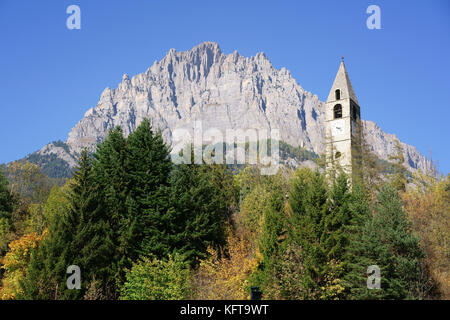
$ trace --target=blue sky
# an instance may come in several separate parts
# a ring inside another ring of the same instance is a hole
[[[226,54],[236,50],[243,55],[250,56],[264,51],[276,68],[287,67],[301,86],[325,100],[338,68],[340,56],[344,54],[347,69],[360,104],[363,118],[375,121],[384,131],[396,134],[403,141],[417,147],[420,152],[438,161],[439,170],[444,173],[450,172],[449,124],[450,110],[450,1],[375,1],[233,1],[140,1],[136,0],[118,1],[40,1],[0,0],[0,163],[18,159],[54,140],[66,140],[68,133],[89,108],[95,106],[104,87],[116,87],[124,73],[131,75],[143,72],[170,49],[186,50],[203,41],[216,41]],[[81,30],[67,30],[66,25],[66,9],[71,3],[81,7]],[[373,3],[381,8],[381,30],[369,30],[366,26],[366,8]]]

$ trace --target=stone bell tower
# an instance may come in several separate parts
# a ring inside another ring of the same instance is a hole
[[[352,153],[357,142],[361,141],[357,137],[360,133],[359,127],[360,119],[360,109],[358,101],[354,92],[342,58],[339,68],[327,100],[326,105],[325,125],[326,127],[326,146],[327,168],[336,167],[342,168],[345,172],[351,176],[352,172]]]

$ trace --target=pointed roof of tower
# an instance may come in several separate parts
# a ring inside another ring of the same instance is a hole
[[[353,89],[348,75],[345,66],[344,61],[342,56],[340,66],[329,94],[327,101],[335,101],[335,90],[340,89],[341,93],[341,99],[351,98],[355,103],[359,104]]]

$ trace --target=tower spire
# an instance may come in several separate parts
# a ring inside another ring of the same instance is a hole
[[[336,90],[340,90],[340,95],[342,99],[351,98],[355,103],[359,104],[351,84],[344,62],[344,58],[345,57],[341,56],[341,60],[339,68],[333,84],[328,97],[327,101],[335,101],[335,94]]]

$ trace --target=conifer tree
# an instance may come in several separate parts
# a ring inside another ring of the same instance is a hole
[[[375,204],[377,193],[383,182],[382,175],[382,169],[379,158],[372,152],[372,147],[368,142],[366,133],[363,129],[361,120],[358,120],[354,137],[354,142],[352,145],[352,185],[359,185],[364,188],[364,191],[367,195],[368,200],[370,205]]]
[[[341,261],[345,252],[348,242],[346,230],[349,224],[351,217],[349,208],[350,194],[347,174],[341,173],[333,184],[329,199],[329,212],[325,219],[325,228],[326,232],[323,233],[322,241],[324,244],[328,259],[333,259]]]
[[[83,290],[70,290],[66,289],[67,267],[71,265],[79,265],[83,274],[82,279],[84,284],[94,272],[98,277],[98,271],[102,269],[104,264],[90,252],[90,257],[84,257],[83,253],[85,245],[81,235],[86,234],[86,228],[97,228],[91,224],[95,219],[91,218],[99,207],[97,202],[98,198],[92,191],[92,172],[91,161],[85,149],[81,155],[73,180],[72,189],[69,196],[70,205],[68,210],[54,215],[50,220],[49,233],[32,255],[26,276],[22,284],[23,294],[21,298],[28,299],[78,299],[82,297]],[[89,240],[98,242],[95,250],[103,251],[103,237],[99,230],[95,230],[88,235]]]
[[[0,219],[5,219],[10,222],[12,212],[13,210],[13,198],[9,189],[9,184],[5,176],[4,172],[2,168],[0,168]]]
[[[389,158],[393,173],[390,174],[390,180],[393,187],[399,191],[406,192],[406,186],[408,181],[407,176],[407,170],[404,166],[404,161],[405,161],[403,153],[403,149],[399,140],[395,139],[395,154],[391,155]]]
[[[114,292],[116,287],[113,280],[114,278],[118,286],[125,278],[124,269],[131,266],[132,262],[130,252],[132,250],[132,242],[134,223],[132,216],[133,210],[130,197],[130,187],[127,170],[129,162],[127,142],[120,127],[115,127],[108,135],[104,141],[97,146],[97,149],[93,156],[93,181],[100,206],[103,212],[95,223],[96,227],[106,231],[103,235],[104,246],[109,249],[104,254],[109,256],[108,261],[102,270],[102,276],[104,279],[108,278],[108,285]],[[86,243],[86,248],[90,247],[91,243]]]
[[[130,227],[129,232],[131,238],[129,244],[132,252],[128,252],[132,260],[136,260],[138,254],[152,254],[159,257],[166,256],[170,251],[170,245],[167,238],[169,217],[168,212],[168,197],[169,177],[172,167],[170,158],[169,149],[164,142],[160,132],[154,134],[148,119],[144,119],[134,132],[127,138],[129,158],[127,168],[130,192],[130,196],[127,203],[129,214],[128,218]]]
[[[8,243],[12,240],[13,234],[12,221],[12,215],[14,204],[14,200],[9,188],[9,184],[4,174],[2,166],[0,169],[0,257],[4,255],[8,249]],[[1,276],[1,270],[0,273]]]
[[[185,255],[186,259],[193,265],[197,258],[204,258],[208,247],[216,248],[225,244],[225,225],[228,216],[228,212],[226,194],[225,189],[217,188],[214,182],[214,166],[191,164],[181,164],[176,167],[172,173],[170,182],[171,186],[170,191],[170,202],[171,206],[167,219],[170,219],[171,230],[169,235],[176,251]]]
[[[117,242],[114,241],[118,236],[112,227],[104,200],[104,187],[96,182],[94,174],[94,169],[91,160],[85,150],[80,159],[80,168],[75,175],[75,182],[72,188],[69,198],[71,203],[70,216],[73,219],[71,224],[76,225],[71,247],[74,251],[73,256],[73,264],[79,266],[82,272],[82,289],[76,298],[82,298],[91,281],[97,280],[98,288],[105,297],[112,298],[116,297],[114,291],[116,287],[115,277],[117,272],[115,268],[117,251]]]
[[[364,189],[360,184],[353,185],[348,207],[350,214],[350,220],[345,231],[348,238],[348,245],[343,257],[345,272],[344,280],[345,282],[347,298],[351,298],[351,292],[356,288],[360,287],[361,283],[365,283],[367,276],[364,269],[363,273],[354,272],[359,267],[354,263],[358,263],[361,257],[356,255],[361,254],[361,242],[366,224],[372,219],[372,216]]]
[[[382,188],[378,196],[378,200],[373,218],[366,221],[362,230],[359,241],[355,236],[348,254],[353,258],[347,278],[351,293],[351,297],[355,299],[401,299],[414,298],[414,287],[421,278],[419,266],[420,260],[423,256],[423,252],[420,247],[418,238],[412,233],[411,225],[402,209],[402,205],[397,190],[388,185]],[[377,265],[381,271],[381,289],[367,289],[367,268],[372,265]]]
[[[289,238],[297,247],[301,248],[301,259],[304,264],[304,269],[300,280],[303,288],[303,298],[310,299],[315,299],[320,297],[320,289],[324,284],[324,275],[326,271],[327,260],[325,247],[322,241],[326,231],[325,226],[325,220],[328,208],[327,195],[327,191],[323,175],[318,172],[312,172],[307,169],[302,169],[295,177],[289,197],[289,203],[292,210],[288,228],[289,234]]]
[[[258,271],[253,277],[253,282],[262,288],[265,298],[277,298],[279,290],[278,270],[285,247],[284,236],[286,232],[286,218],[284,212],[284,196],[280,189],[274,189],[270,194],[267,207],[264,212],[261,233],[259,237],[259,249],[262,259],[258,267]]]

